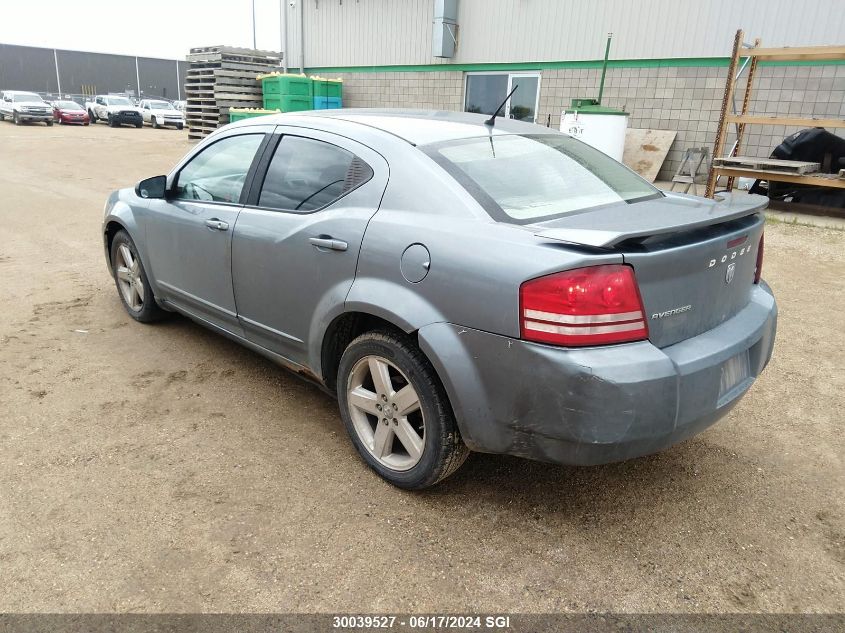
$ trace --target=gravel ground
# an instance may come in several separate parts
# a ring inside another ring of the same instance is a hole
[[[428,493],[406,493],[386,485],[361,463],[344,433],[333,399],[252,353],[179,317],[154,327],[134,323],[124,314],[105,265],[99,231],[103,201],[110,190],[165,171],[190,147],[185,134],[171,130],[16,126],[0,123],[0,564],[4,580],[0,611],[190,612],[195,611],[429,611],[825,612],[845,610],[845,545],[843,448],[845,284],[845,231],[773,223],[767,227],[765,274],[780,302],[780,331],[772,364],[726,420],[692,440],[656,456],[604,467],[568,468],[490,455],[473,455],[456,475]]]

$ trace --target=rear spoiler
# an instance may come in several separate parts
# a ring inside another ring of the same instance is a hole
[[[719,195],[712,200],[668,192],[665,197],[632,205],[617,205],[564,217],[553,221],[554,226],[534,233],[538,237],[573,244],[601,248],[609,248],[628,240],[686,231],[726,222],[761,212],[768,205],[768,198],[757,195],[744,195],[735,197],[728,193]]]

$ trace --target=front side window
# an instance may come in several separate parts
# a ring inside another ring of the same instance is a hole
[[[246,178],[256,153],[263,139],[264,134],[246,134],[225,138],[205,148],[180,170],[171,196],[177,199],[232,203],[239,202]]]
[[[350,152],[331,144],[307,138],[286,135],[281,139],[270,164],[261,190],[258,206],[286,211],[307,212],[325,207],[372,177],[372,169]]]
[[[656,188],[611,158],[580,141],[564,135],[523,135],[503,134],[446,142],[422,148],[461,183],[495,219],[523,224],[546,220],[591,208],[622,202],[629,203],[663,196]]]

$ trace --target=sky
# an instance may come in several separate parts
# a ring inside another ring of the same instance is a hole
[[[97,3],[82,3],[65,0],[37,0],[37,8],[24,1],[0,0],[0,43],[178,59],[183,59],[191,47],[221,45],[253,47],[252,0],[147,0],[131,2],[107,0]],[[256,44],[259,49],[281,51],[279,9],[281,0],[254,0],[256,13]]]

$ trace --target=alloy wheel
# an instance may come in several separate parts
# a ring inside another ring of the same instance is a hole
[[[414,467],[421,459],[425,445],[425,421],[418,394],[409,380],[395,365],[383,357],[373,355],[363,357],[354,365],[347,384],[347,401],[354,428],[359,438],[370,454],[382,465],[395,471],[405,471]]]
[[[127,244],[120,244],[117,250],[116,265],[116,274],[120,290],[127,307],[136,312],[142,310],[145,292],[141,276],[139,259],[133,254]]]

